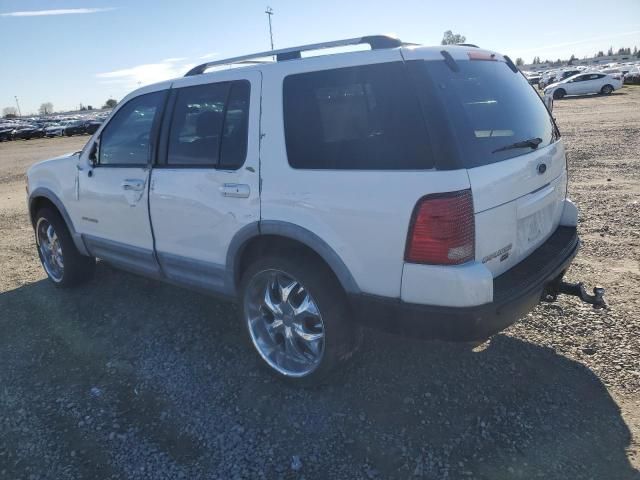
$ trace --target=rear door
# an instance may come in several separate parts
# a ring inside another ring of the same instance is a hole
[[[550,236],[558,225],[566,189],[565,152],[552,119],[539,96],[520,73],[515,72],[497,55],[479,50],[451,49],[451,61],[438,60],[409,63],[424,105],[425,116],[433,137],[437,139],[441,152],[438,169],[466,169],[471,187],[474,205],[476,232],[476,260],[485,264],[496,277],[522,260]]]
[[[156,253],[164,274],[170,279],[180,283],[222,293],[229,293],[232,287],[226,269],[226,256],[230,241],[241,228],[260,219],[259,173],[259,140],[261,77],[260,71],[238,71],[217,73],[213,82],[212,76],[204,74],[179,80],[173,84],[169,107],[162,129],[159,162],[153,169],[150,191],[150,210],[155,240]]]
[[[294,235],[320,252],[334,251],[362,292],[400,298],[406,240],[412,213],[418,201],[426,194],[469,189],[468,178],[465,170],[437,172],[434,168],[434,157],[415,92],[407,76],[399,49],[381,49],[307,58],[303,61],[282,62],[277,69],[265,69],[263,105],[261,228],[277,227],[278,231]]]

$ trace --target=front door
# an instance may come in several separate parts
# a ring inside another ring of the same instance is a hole
[[[582,75],[575,78],[572,84],[572,88],[571,93],[576,95],[581,94],[589,93],[589,90],[591,83],[589,80],[590,75]]]
[[[167,91],[163,90],[135,97],[119,108],[102,131],[94,155],[94,164],[81,162],[78,178],[78,207],[80,215],[78,227],[91,254],[129,270],[157,277],[159,270],[153,251],[153,244],[148,207],[148,189],[154,141]]]
[[[156,244],[156,253],[164,274],[170,279],[179,283],[225,294],[233,293],[233,282],[226,269],[227,251],[234,235],[245,226],[260,221],[259,174],[259,134],[261,73],[231,71],[217,74],[215,83],[203,75],[183,78],[174,83],[162,128],[158,165],[153,168],[150,189],[150,213]]]

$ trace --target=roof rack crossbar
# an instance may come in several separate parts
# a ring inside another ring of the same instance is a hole
[[[372,50],[392,48],[396,48],[405,45],[400,40],[394,37],[382,35],[374,35],[320,43],[275,50],[267,51],[204,63],[193,68],[187,72],[185,76],[192,76],[204,73],[209,68],[217,66],[245,63],[250,63],[251,60],[262,58],[275,57],[277,61],[282,61],[301,58],[301,52],[354,45],[368,44]]]

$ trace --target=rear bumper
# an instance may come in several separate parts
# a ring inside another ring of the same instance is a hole
[[[579,239],[575,227],[558,227],[551,237],[528,257],[517,265],[493,280],[493,302],[471,307],[444,307],[407,303],[400,300],[364,294],[351,295],[350,300],[358,321],[366,326],[382,329],[387,332],[428,339],[438,339],[452,341],[470,341],[483,340],[506,328],[534,308],[541,298],[547,284],[563,275],[571,263],[579,248]]]

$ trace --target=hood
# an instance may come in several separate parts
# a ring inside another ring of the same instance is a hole
[[[562,81],[560,81],[552,83],[547,86],[546,86],[544,90],[549,90],[559,86],[562,84],[566,83],[564,80]]]
[[[71,152],[66,154],[56,157],[38,162],[31,166],[27,171],[27,176],[30,176],[34,171],[39,169],[42,165],[50,165],[53,163],[61,163],[67,161],[73,157],[77,157],[80,152]]]

